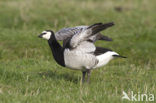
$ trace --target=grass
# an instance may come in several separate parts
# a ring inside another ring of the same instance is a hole
[[[156,23],[156,0],[127,0],[125,1],[111,0],[68,0],[69,1],[61,0],[6,0],[4,1],[0,1],[0,71],[0,103],[122,103],[130,103],[126,100],[121,100],[123,90],[130,95],[130,91],[134,91],[136,93],[151,93],[156,95],[156,54]],[[128,57],[127,59],[117,59],[112,61],[106,66],[93,71],[91,77],[91,83],[82,86],[80,82],[81,78],[81,72],[70,70],[57,65],[52,56],[50,50],[46,41],[38,38],[37,35],[47,28],[56,31],[64,27],[68,27],[80,25],[89,25],[98,22],[109,22],[114,21],[116,25],[113,27],[103,32],[103,34],[113,38],[114,42],[101,42],[99,41],[95,44],[98,46],[111,48],[121,54]]]

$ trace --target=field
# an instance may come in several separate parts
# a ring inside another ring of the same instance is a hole
[[[129,103],[133,101],[121,100],[123,90],[131,96],[131,91],[137,94],[142,94],[144,93],[156,95],[156,21],[156,0],[85,0],[87,1],[79,0],[14,0],[1,0],[0,3],[0,103]],[[83,85],[81,83],[81,71],[75,71],[59,66],[54,60],[52,56],[51,51],[46,40],[40,39],[37,36],[44,30],[51,29],[55,31],[65,27],[70,27],[80,25],[90,25],[99,22],[111,22],[113,21],[116,25],[102,32],[103,34],[113,38],[113,42],[104,42],[98,41],[95,45],[112,49],[120,54],[129,57],[125,59],[117,59],[113,60],[106,66],[92,71],[91,78],[91,83]],[[145,103],[145,100],[140,103]]]

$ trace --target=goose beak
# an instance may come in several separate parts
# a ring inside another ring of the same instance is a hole
[[[41,34],[37,36],[40,38],[42,38],[43,34]]]

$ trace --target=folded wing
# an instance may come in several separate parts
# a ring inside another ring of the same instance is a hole
[[[56,39],[59,40],[65,41],[66,39],[75,35],[79,33],[85,29],[89,27],[90,26],[75,26],[77,27],[65,28],[64,28],[55,33]],[[98,40],[112,41],[112,39],[108,37],[101,34],[102,33],[97,33],[97,34],[90,37],[89,39],[94,42]]]
[[[59,40],[65,40],[70,37],[71,37],[76,34],[81,32],[82,30],[87,28],[89,26],[79,26],[75,27],[69,28],[64,28],[55,33],[56,39]]]
[[[95,35],[101,31],[105,29],[114,25],[114,24],[112,21],[111,23],[107,23],[105,24],[101,23],[97,23],[90,26],[85,29],[84,29],[80,32],[73,36],[70,40],[70,46],[73,48],[77,47],[81,42],[89,40],[89,38]]]

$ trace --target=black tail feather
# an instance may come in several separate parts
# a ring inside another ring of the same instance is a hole
[[[126,58],[127,58],[127,57],[119,55],[112,55],[115,57]]]

